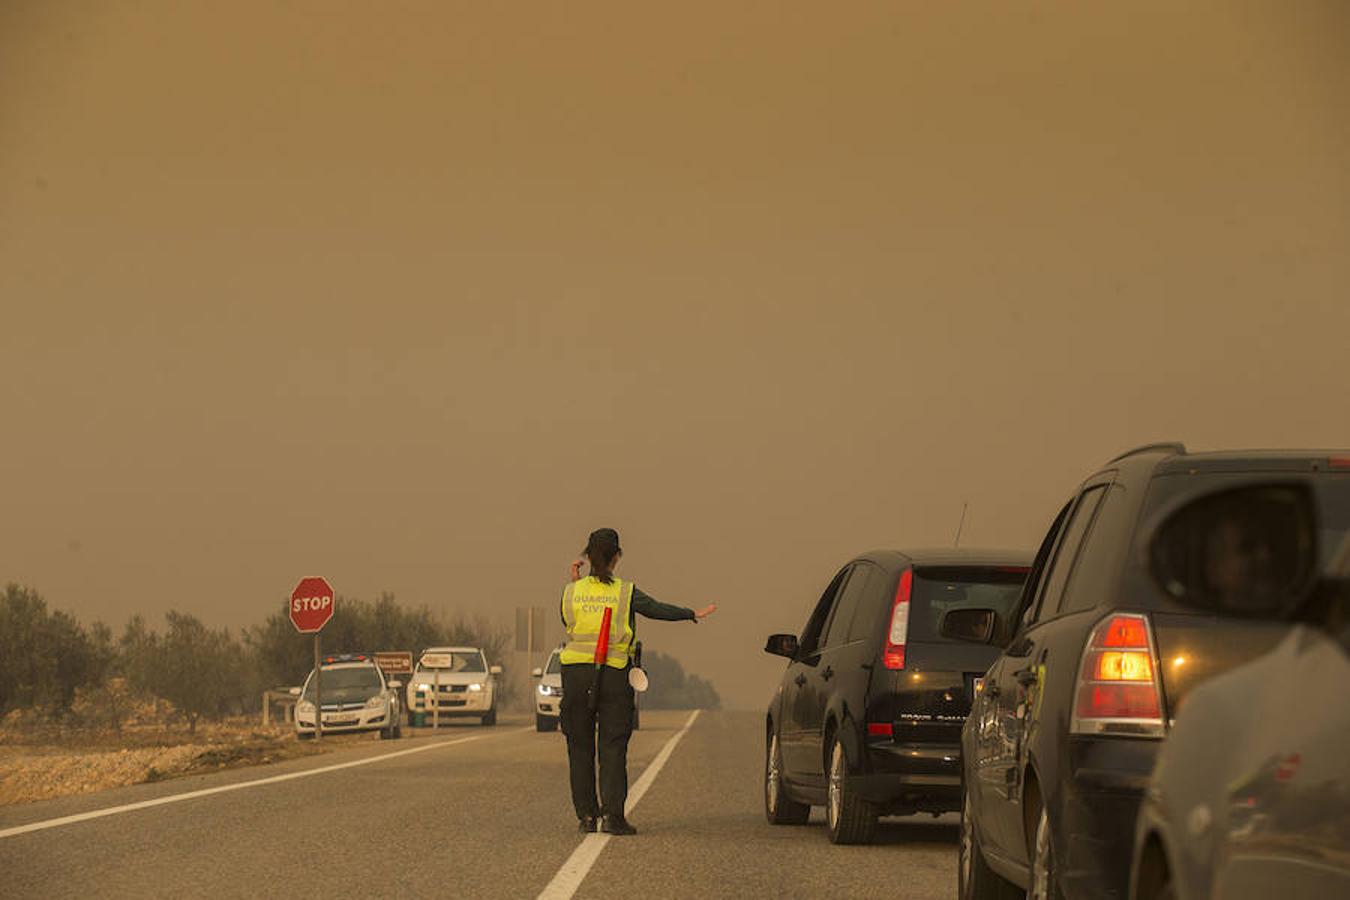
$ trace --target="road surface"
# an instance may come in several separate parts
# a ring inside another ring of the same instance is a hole
[[[630,752],[630,785],[638,799],[629,817],[641,831],[636,837],[583,839],[576,833],[567,792],[565,748],[558,734],[537,734],[523,717],[505,717],[494,729],[467,724],[394,742],[361,742],[321,756],[0,809],[0,897],[256,897],[260,896],[522,898],[574,896],[580,898],[845,897],[954,898],[957,826],[954,817],[883,820],[875,846],[834,848],[825,838],[819,815],[806,827],[770,827],[761,814],[762,716],[753,713],[645,711]]]

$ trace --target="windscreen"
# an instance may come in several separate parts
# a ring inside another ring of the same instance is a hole
[[[995,610],[1004,622],[1008,621],[1018,601],[1028,569],[1019,567],[920,567],[915,569],[910,605],[908,641],[948,642],[937,632],[942,615],[953,608],[983,608]]]
[[[449,666],[430,666],[419,661],[418,672],[438,670],[444,672],[460,672],[477,673],[486,672],[486,665],[482,653],[478,651],[468,652],[449,652],[445,653],[437,652],[433,655],[440,657],[448,657]]]
[[[321,671],[322,687],[322,700],[326,703],[367,699],[379,693],[382,688],[379,675],[374,667],[351,667],[353,668],[325,669]],[[304,698],[313,702],[315,686],[312,673],[304,692]]]
[[[561,668],[560,655],[555,652],[549,658],[545,670],[546,674],[557,674],[561,672]]]

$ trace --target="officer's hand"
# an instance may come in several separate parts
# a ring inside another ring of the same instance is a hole
[[[696,619],[700,620],[705,618],[715,612],[717,608],[716,604],[708,604],[710,605],[694,611]]]
[[[584,560],[578,559],[571,564],[571,571],[570,575],[573,582],[581,579],[581,569],[584,564]]]

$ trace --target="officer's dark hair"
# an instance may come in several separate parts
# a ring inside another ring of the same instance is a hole
[[[615,560],[621,553],[618,534],[614,529],[602,528],[591,533],[583,553],[589,562],[592,576],[607,584],[613,582],[612,569]]]

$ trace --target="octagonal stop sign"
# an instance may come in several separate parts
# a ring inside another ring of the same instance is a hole
[[[303,578],[292,592],[288,609],[289,618],[298,632],[306,634],[319,632],[332,617],[334,610],[334,591],[325,578],[314,576]]]

